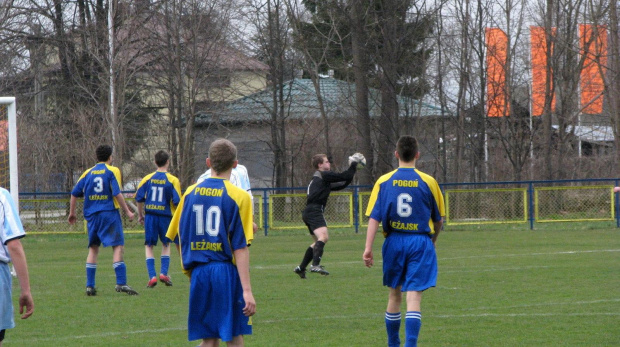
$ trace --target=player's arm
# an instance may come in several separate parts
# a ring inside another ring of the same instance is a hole
[[[138,220],[140,224],[144,224],[145,213],[144,210],[144,202],[137,202],[138,218]]]
[[[125,212],[130,220],[133,220],[134,216],[134,214],[129,208],[124,198],[122,193],[120,193],[115,196],[115,197],[117,201],[120,206]]]
[[[251,316],[255,314],[256,310],[256,304],[253,295],[250,281],[249,264],[249,251],[248,247],[244,247],[233,251],[235,257],[236,265],[238,270],[239,276],[243,291],[243,297],[245,302],[245,306],[243,310],[244,315]]]
[[[379,221],[373,218],[369,218],[369,222],[368,223],[366,240],[365,249],[363,255],[363,259],[366,266],[370,268],[374,265],[374,258],[372,248],[378,229],[379,225]]]
[[[330,184],[330,188],[335,191],[344,189],[352,182],[355,172],[356,172],[357,162],[352,162],[348,169],[340,173],[332,172],[334,171],[327,171],[321,172],[321,177],[325,183],[326,182]]]
[[[77,197],[73,195],[71,195],[70,199],[70,203],[68,220],[69,224],[73,225],[77,221],[76,210]]]
[[[34,304],[31,292],[26,257],[23,247],[19,238],[16,238],[8,241],[6,245],[8,250],[18,278],[20,286],[20,292],[19,303],[21,318],[25,319],[31,316],[34,310]]]
[[[434,233],[432,236],[432,241],[434,245],[436,241],[438,236],[438,235],[442,229],[443,225],[443,219],[438,220],[440,221],[433,221],[433,225]]]

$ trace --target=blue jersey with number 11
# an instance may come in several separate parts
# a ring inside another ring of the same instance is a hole
[[[149,214],[153,214],[165,216],[172,216],[175,210],[175,206],[180,202],[180,182],[175,176],[169,173],[161,171],[155,171],[142,179],[138,186],[135,198],[137,202],[145,203],[145,212]]]
[[[413,168],[402,167],[380,177],[375,184],[369,200],[366,215],[382,223],[385,236],[391,232],[430,234],[434,232],[431,223],[440,221],[445,212],[443,197],[438,184],[434,178]]]

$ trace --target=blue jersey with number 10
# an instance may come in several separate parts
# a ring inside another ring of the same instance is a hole
[[[402,167],[380,177],[375,184],[369,200],[366,215],[382,223],[385,236],[391,232],[426,234],[435,233],[430,223],[440,221],[445,212],[443,197],[438,184],[434,178],[413,168]]]
[[[211,262],[234,262],[233,251],[250,245],[253,239],[253,229],[252,208],[250,195],[240,188],[235,186],[228,180],[213,177],[189,187],[184,194],[170,224],[166,237],[173,240],[178,233],[182,264],[185,273],[189,275],[189,271],[199,265]]]

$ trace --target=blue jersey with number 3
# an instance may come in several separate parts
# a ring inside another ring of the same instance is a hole
[[[201,182],[189,187],[184,194],[171,222],[166,236],[171,239],[175,238],[178,233],[183,268],[186,274],[197,265],[213,262],[234,262],[233,251],[250,245],[253,238],[253,225],[251,199],[249,194],[229,181],[221,178],[208,178]]]
[[[431,223],[439,221],[445,214],[443,197],[438,184],[434,178],[413,168],[402,167],[380,177],[375,184],[369,200],[366,215],[382,223],[385,236],[391,232],[430,234],[434,232]]]
[[[110,211],[120,208],[114,197],[121,193],[121,175],[120,170],[116,167],[100,162],[93,167],[87,170],[82,174],[71,193],[74,197],[84,197],[84,205],[83,209],[85,218],[95,213],[103,211]]]

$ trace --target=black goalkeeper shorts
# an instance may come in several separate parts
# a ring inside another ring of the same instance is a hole
[[[323,227],[327,227],[327,224],[323,214],[323,209],[321,205],[307,205],[302,214],[302,218],[304,222],[308,228],[310,234],[314,235],[314,230]]]

